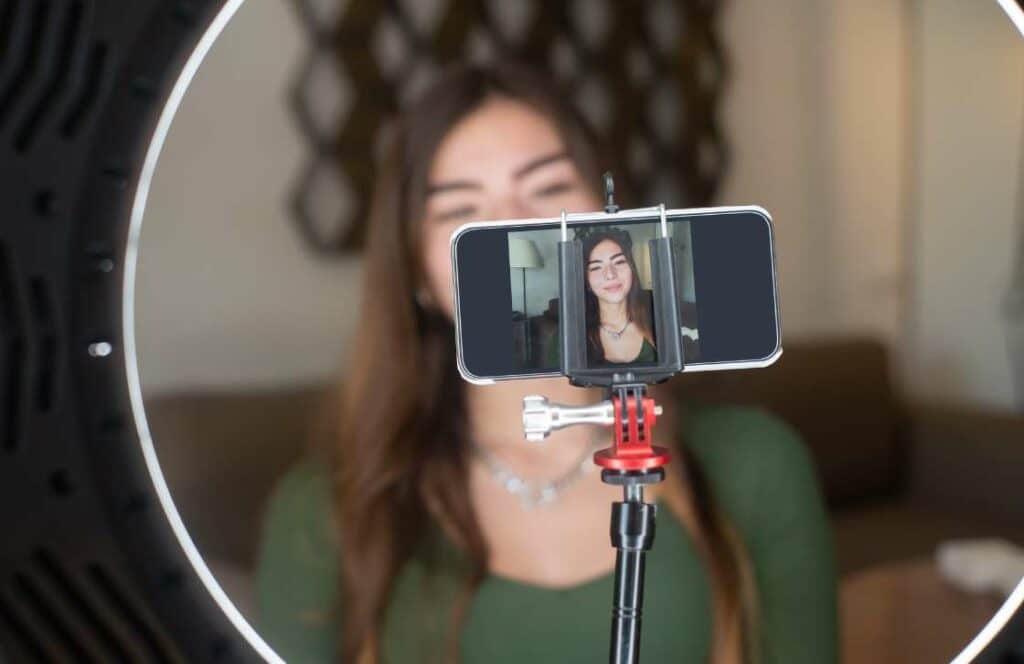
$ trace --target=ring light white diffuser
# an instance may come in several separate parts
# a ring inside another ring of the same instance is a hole
[[[146,465],[162,508],[172,530],[199,579],[228,619],[259,655],[272,664],[285,664],[281,659],[239,612],[212,574],[188,533],[173,501],[158,460],[145,414],[141,385],[136,359],[134,303],[138,245],[146,202],[156,165],[175,114],[197,71],[217,38],[245,0],[227,0],[205,31],[185,63],[162,110],[147,149],[133,201],[126,249],[123,288],[123,318],[124,358],[132,412]],[[1024,578],[997,611],[951,664],[965,664],[975,659],[1024,605]],[[1001,6],[1020,33],[1024,37],[1024,11],[1015,0],[994,0]]]

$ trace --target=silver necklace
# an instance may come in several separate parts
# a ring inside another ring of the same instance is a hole
[[[559,477],[549,481],[540,481],[524,478],[509,470],[491,451],[476,443],[472,444],[473,452],[481,461],[495,480],[509,493],[517,497],[523,510],[530,511],[550,505],[555,502],[571,487],[596,467],[592,460],[593,453],[603,445],[602,436],[596,436],[569,470]]]
[[[617,331],[613,330],[602,324],[601,327],[609,336],[616,340],[620,339],[622,335],[631,322],[628,319],[621,329]]]

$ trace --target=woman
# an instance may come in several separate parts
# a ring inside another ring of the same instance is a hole
[[[449,72],[401,117],[374,195],[365,260],[364,300],[352,353],[325,438],[328,455],[293,468],[275,491],[266,520],[258,584],[261,633],[291,662],[592,662],[606,659],[614,556],[608,540],[609,503],[621,499],[620,491],[580,472],[595,449],[611,444],[606,430],[596,437],[581,427],[561,430],[540,447],[522,440],[521,396],[539,392],[563,403],[590,404],[602,396],[555,378],[474,386],[459,379],[454,353],[449,236],[467,220],[556,216],[561,211],[599,210],[599,165],[590,136],[559,93],[526,71],[504,66],[490,70],[458,68]],[[671,405],[659,423],[660,440],[680,443],[667,480],[647,493],[662,506],[656,546],[648,558],[643,639],[644,661],[827,662],[836,656],[835,602],[829,530],[807,455],[792,433],[767,415],[738,409],[693,410],[674,422],[680,408]]]
[[[585,310],[589,361],[590,365],[655,362],[657,358],[651,323],[651,310],[650,295],[641,289],[632,252],[632,239],[625,230],[607,229],[588,234],[583,240],[586,281]]]

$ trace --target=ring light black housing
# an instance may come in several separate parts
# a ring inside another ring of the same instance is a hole
[[[177,84],[181,93],[201,57],[202,39],[212,40],[239,2],[142,0],[8,0],[0,5],[0,185],[3,200],[0,228],[0,560],[0,662],[260,662],[259,642],[236,613],[233,621],[188,558],[158,491],[163,479],[147,463],[133,405],[130,384],[135,362],[126,351],[125,311],[131,276],[126,254],[133,213],[149,184],[140,178],[161,118]]]

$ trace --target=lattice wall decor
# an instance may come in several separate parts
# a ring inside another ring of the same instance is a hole
[[[428,83],[441,65],[460,60],[482,62],[510,56],[553,72],[573,91],[578,105],[628,172],[617,176],[628,180],[642,201],[677,206],[709,203],[728,166],[728,148],[718,124],[719,103],[727,74],[724,53],[716,29],[719,0],[575,0],[555,3],[536,0],[293,0],[312,43],[289,94],[297,118],[312,152],[293,189],[292,206],[295,222],[315,249],[329,253],[357,247],[362,243],[380,130],[401,106]]]

